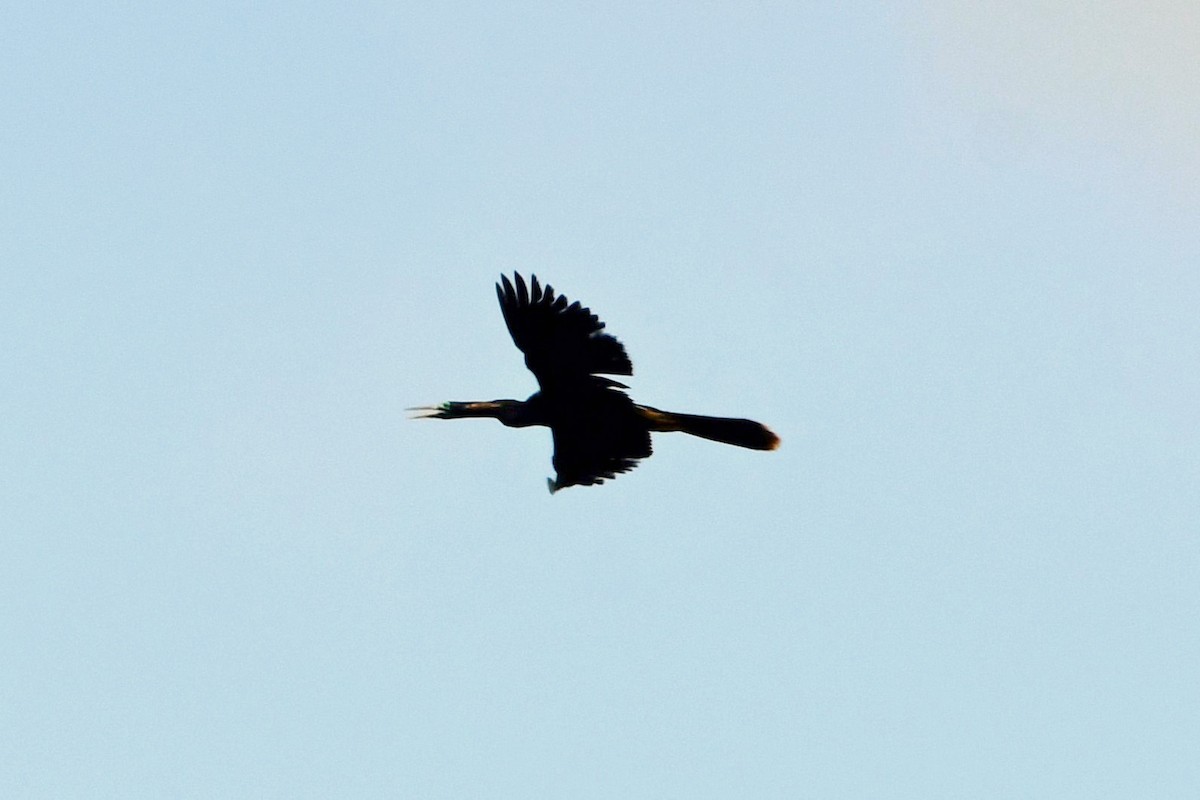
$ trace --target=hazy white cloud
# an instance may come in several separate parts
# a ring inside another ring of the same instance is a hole
[[[1099,2],[1068,2],[1061,0],[937,0],[925,4],[916,19],[917,41],[935,91],[945,92],[969,114],[979,115],[992,122],[1016,127],[1022,135],[1119,148],[1125,157],[1167,174],[1181,187],[1194,185],[1200,174],[1200,4],[1185,0],[1171,2],[1103,0]]]

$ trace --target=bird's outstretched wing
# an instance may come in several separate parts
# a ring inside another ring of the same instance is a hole
[[[638,460],[651,455],[651,441],[647,427],[631,423],[632,401],[622,392],[609,388],[594,388],[581,399],[581,414],[552,426],[554,448],[553,463],[557,476],[551,484],[551,491],[574,485],[593,485],[637,467]]]
[[[577,301],[570,303],[565,296],[555,294],[550,285],[540,286],[536,276],[531,276],[531,286],[527,287],[521,275],[514,273],[515,285],[504,275],[496,286],[498,298],[506,324],[516,345],[525,355],[525,363],[534,374],[543,390],[557,386],[579,382],[588,376],[598,374],[632,375],[632,365],[622,344],[613,336],[603,332],[605,325],[596,315]],[[624,386],[614,381],[594,378],[609,386]]]

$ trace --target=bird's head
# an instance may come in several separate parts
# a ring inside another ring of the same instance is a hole
[[[510,399],[465,402],[457,401],[448,401],[437,405],[409,408],[413,418],[448,419],[473,418],[494,418],[509,426],[519,427],[532,423],[526,422],[522,413],[525,404],[519,401]]]

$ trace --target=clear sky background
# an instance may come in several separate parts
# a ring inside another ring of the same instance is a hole
[[[0,14],[0,530],[0,794],[5,797],[1196,798],[1200,790],[1200,71],[1200,16],[1194,3],[502,3],[9,3]],[[781,434],[779,452],[750,452],[677,435],[657,436],[653,458],[608,485],[548,494],[550,434],[486,421],[410,422],[403,407],[451,399],[525,398],[535,388],[504,328],[491,285],[513,269],[535,274],[597,311],[634,358],[633,396],[663,409],[755,417]]]

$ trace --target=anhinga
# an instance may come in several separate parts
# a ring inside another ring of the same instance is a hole
[[[666,412],[636,403],[622,390],[628,386],[600,375],[632,375],[632,365],[621,342],[603,331],[605,325],[589,309],[556,294],[550,285],[540,286],[534,275],[528,288],[520,274],[515,274],[515,287],[504,275],[496,288],[504,319],[516,346],[524,353],[526,366],[536,376],[540,389],[523,402],[510,399],[476,402],[450,402],[411,409],[422,417],[444,419],[492,417],[511,427],[544,426],[551,428],[554,450],[552,462],[558,477],[548,480],[551,492],[568,486],[599,484],[635,467],[638,460],[651,455],[650,432],[680,431],[715,441],[758,450],[775,450],[781,440],[764,425],[750,420]]]

